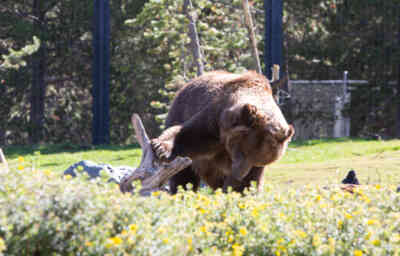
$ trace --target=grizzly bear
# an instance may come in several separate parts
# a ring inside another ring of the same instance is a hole
[[[281,158],[294,134],[294,128],[288,124],[273,97],[269,81],[262,75],[252,71],[241,74],[234,74],[222,71],[214,71],[200,76],[191,81],[179,90],[171,105],[166,121],[166,130],[158,137],[151,141],[152,147],[158,158],[163,161],[171,161],[178,156],[191,157],[192,165],[172,177],[169,182],[171,193],[176,193],[178,185],[184,186],[190,182],[193,186],[196,191],[202,180],[213,189],[222,188],[225,192],[229,186],[235,191],[241,192],[255,180],[259,191],[262,185],[263,175],[265,166]]]

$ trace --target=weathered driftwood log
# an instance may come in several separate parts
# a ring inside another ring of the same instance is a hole
[[[8,170],[9,170],[8,164],[6,159],[1,148],[0,149],[0,163],[3,164],[5,169]]]
[[[140,117],[136,114],[133,114],[131,119],[136,135],[138,141],[142,149],[142,156],[140,164],[138,168],[130,174],[121,179],[120,189],[123,193],[133,191],[132,182],[136,180],[140,180],[142,184],[142,189],[138,192],[142,195],[150,195],[154,191],[160,190],[169,178],[189,166],[192,162],[190,158],[177,157],[176,159],[171,162],[167,163],[159,161],[159,160],[154,153],[147,134]]]

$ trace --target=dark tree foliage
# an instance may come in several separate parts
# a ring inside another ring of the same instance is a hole
[[[0,7],[0,55],[10,56],[10,49],[18,50],[31,43],[34,35],[40,40],[40,48],[33,54],[20,58],[28,64],[17,69],[0,69],[0,145],[44,142],[49,143],[69,142],[82,144],[91,143],[91,117],[93,1],[57,0],[2,0]],[[349,113],[352,120],[352,136],[379,134],[394,136],[396,132],[396,103],[400,106],[398,80],[400,76],[400,6],[397,0],[293,0],[284,2],[284,48],[285,64],[282,68],[288,72],[291,79],[341,79],[344,70],[349,70],[349,79],[361,79],[370,81],[368,85],[353,86]],[[151,137],[161,132],[155,116],[162,118],[176,89],[172,84],[180,84],[196,76],[195,63],[188,49],[190,40],[187,36],[188,23],[183,11],[183,0],[110,0],[111,18],[111,52],[110,91],[111,143],[130,143],[134,140],[128,118],[133,112],[140,113]],[[253,63],[240,0],[194,0],[192,14],[197,17],[197,27],[205,71],[220,69],[236,72],[251,68]],[[262,0],[250,1],[250,10],[254,21],[259,53],[263,55],[263,36],[264,13]],[[7,62],[5,57],[0,57],[0,66]]]

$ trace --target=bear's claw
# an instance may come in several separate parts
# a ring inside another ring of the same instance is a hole
[[[156,139],[152,139],[151,141],[151,145],[155,154],[158,159],[164,161],[168,161],[170,156],[171,156],[171,149],[170,145],[168,145],[169,143]]]

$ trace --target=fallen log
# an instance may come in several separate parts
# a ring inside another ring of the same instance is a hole
[[[3,164],[5,169],[8,170],[9,170],[9,167],[6,159],[1,148],[0,149],[0,163]]]
[[[139,192],[140,195],[150,195],[153,191],[162,190],[162,186],[174,175],[189,166],[192,162],[190,158],[186,157],[178,157],[170,162],[163,162],[158,159],[154,153],[150,143],[151,142],[147,134],[140,117],[136,114],[132,114],[131,121],[135,131],[136,137],[142,149],[142,155],[140,165],[131,173],[122,178],[120,185],[120,189],[123,193],[130,192],[133,190],[132,182],[136,180],[140,180],[142,184],[141,190]]]

